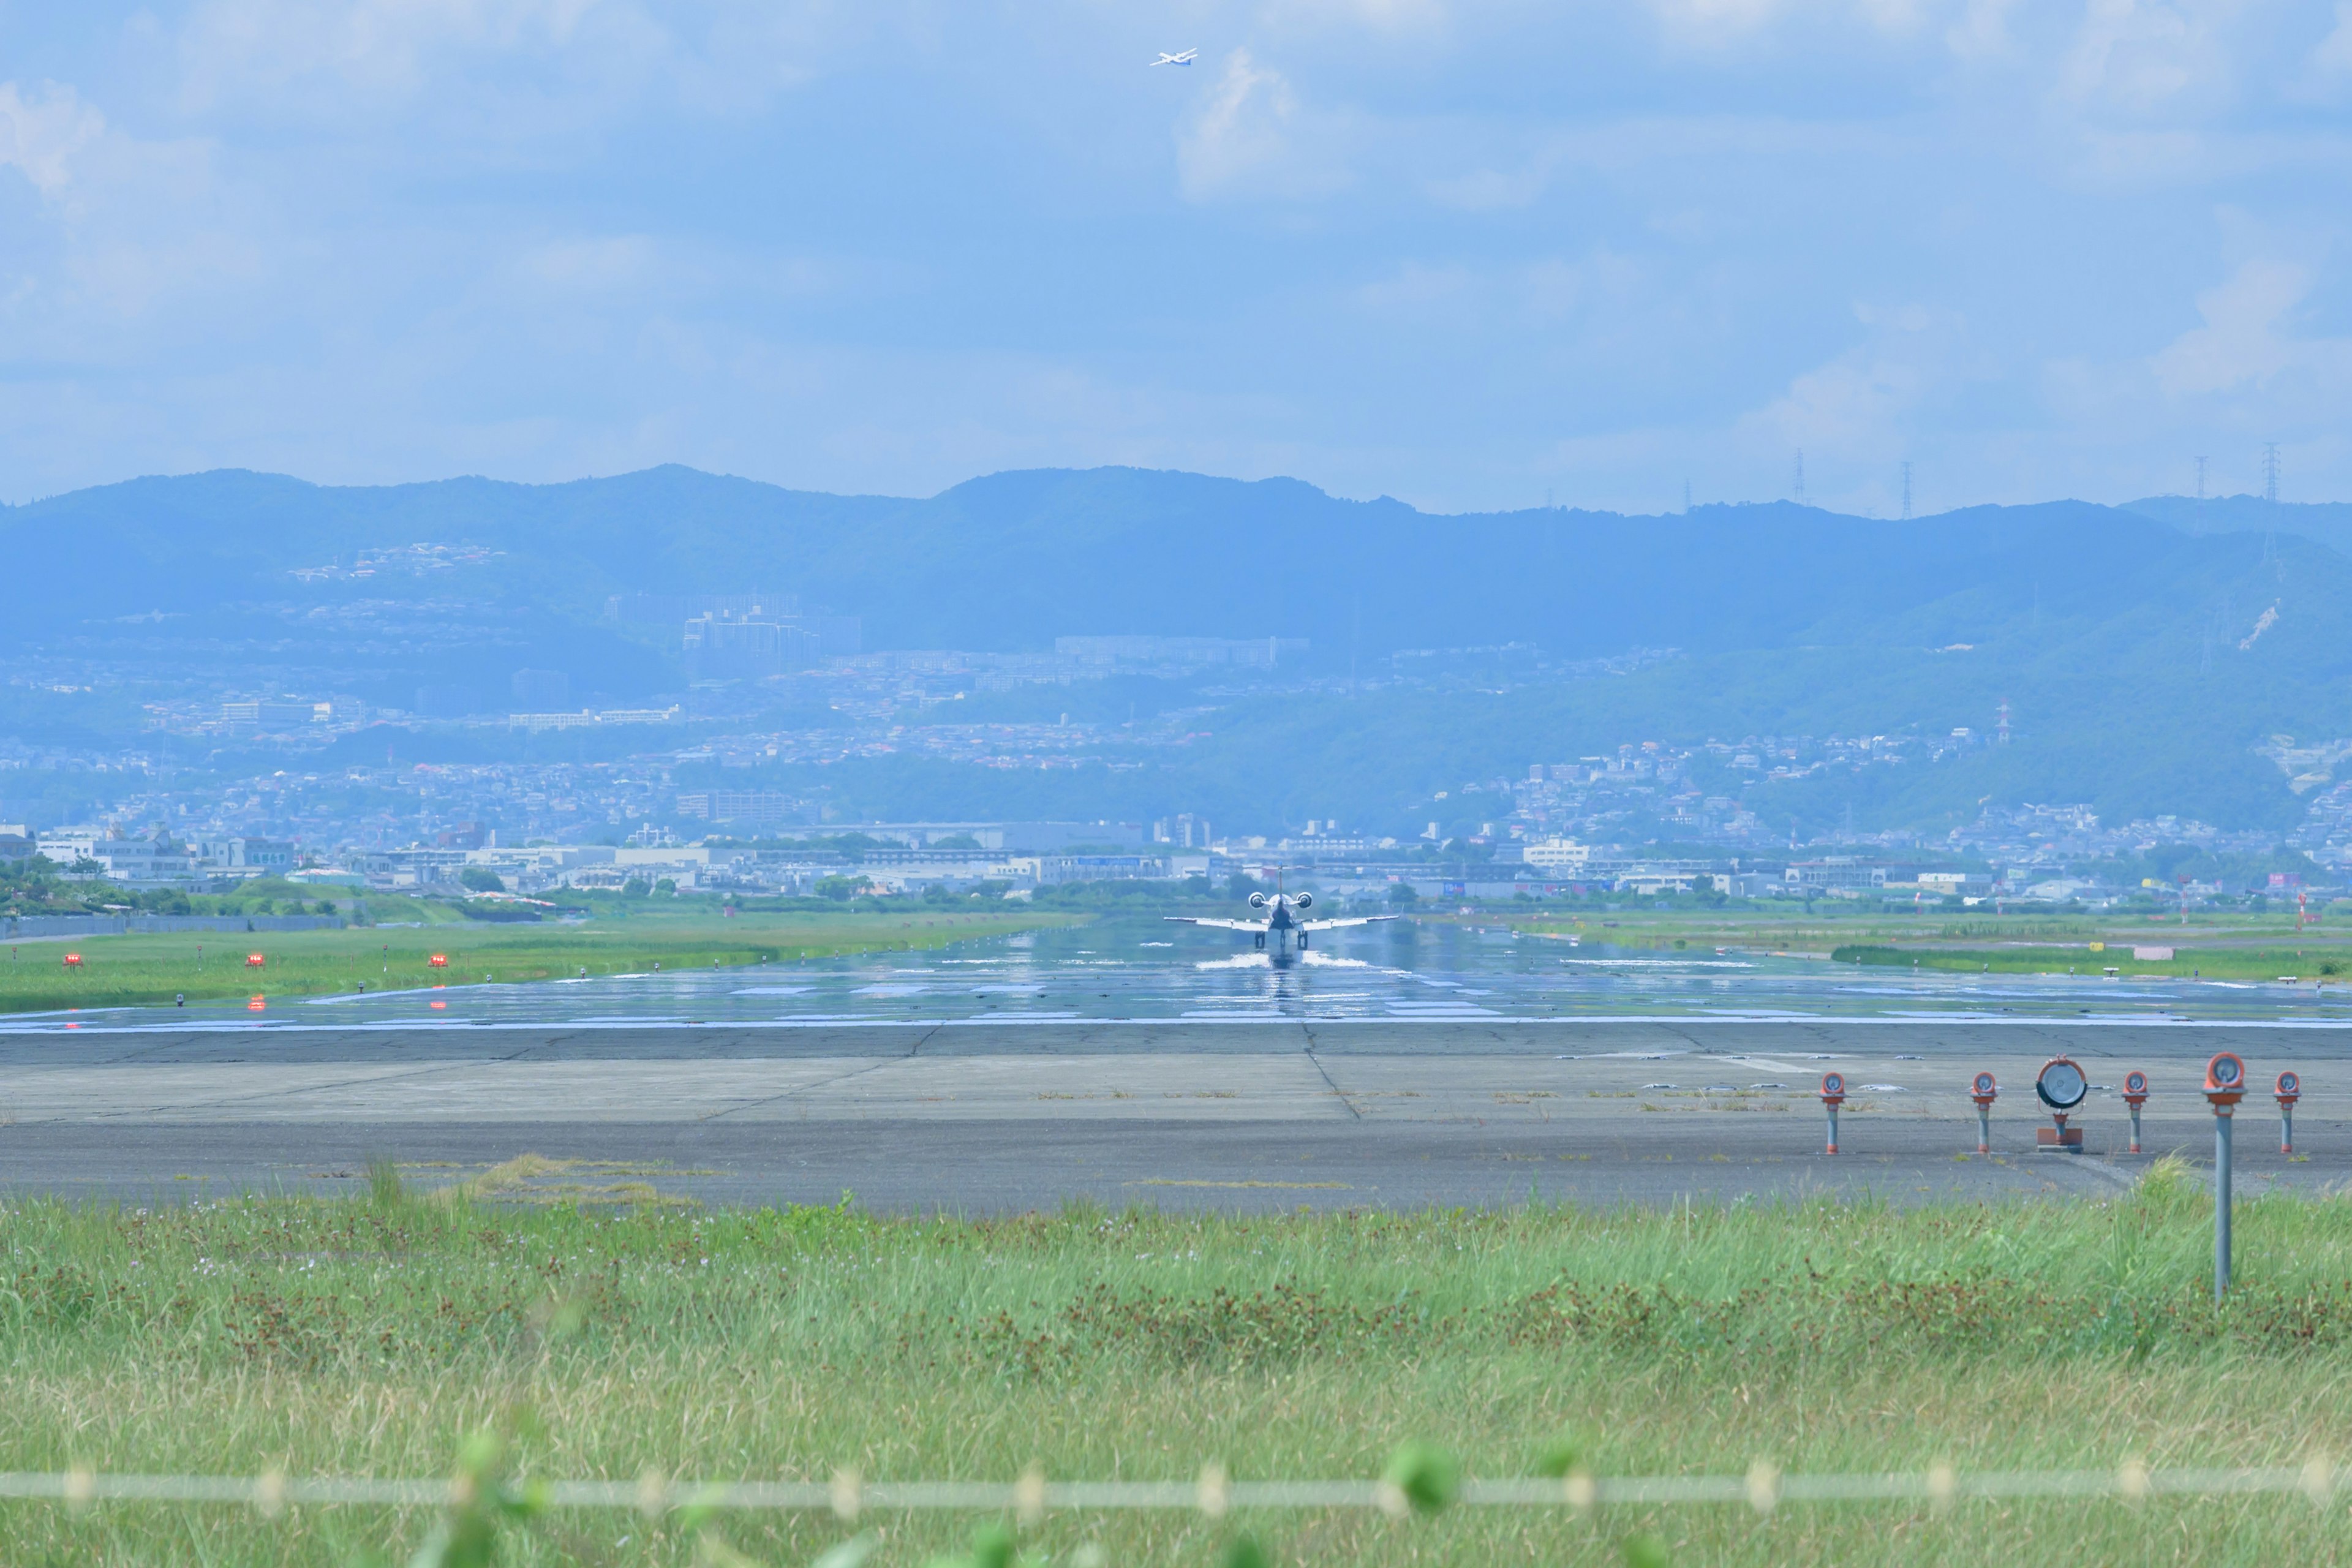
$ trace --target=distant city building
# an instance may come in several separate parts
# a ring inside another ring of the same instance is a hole
[[[677,798],[677,814],[723,824],[754,826],[780,826],[805,823],[809,810],[799,798],[780,793],[740,791],[683,792]]]
[[[1138,636],[1056,637],[1055,646],[1055,656],[1088,665],[1151,664],[1228,665],[1270,668],[1305,655],[1310,646],[1307,639],[1273,637],[1247,639]]]
[[[251,725],[267,730],[294,729],[325,720],[331,715],[331,704],[319,703],[248,700],[226,701],[222,705],[222,721],[231,725]]]
[[[817,636],[792,620],[729,619],[706,615],[684,623],[684,652],[690,677],[697,679],[753,679],[785,674],[807,668],[819,658]]]
[[[1526,864],[1550,871],[1573,873],[1583,870],[1591,858],[1592,847],[1565,838],[1549,838],[1522,846],[1521,857]]]
[[[1845,857],[1832,857],[1822,859],[1796,862],[1785,868],[1784,883],[1791,890],[1816,889],[1828,890],[1881,887],[1888,880],[1888,868],[1882,865],[1864,864]]]
[[[728,595],[670,595],[638,593],[612,595],[606,600],[605,618],[625,625],[673,625],[702,616],[733,619],[792,618],[799,614],[796,595],[754,591]]]
[[[124,838],[102,838],[95,846],[91,856],[104,865],[109,879],[128,882],[173,882],[190,879],[196,872],[196,859],[188,848],[159,837],[152,839]]]
[[[196,858],[208,868],[262,875],[282,874],[295,867],[298,847],[290,841],[261,837],[237,837],[200,842],[194,847]]]

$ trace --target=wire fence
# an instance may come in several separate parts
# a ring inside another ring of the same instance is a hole
[[[2227,1468],[2153,1468],[2128,1463],[2116,1469],[1963,1472],[1941,1467],[1917,1472],[1786,1474],[1765,1463],[1738,1475],[1597,1477],[1577,1469],[1563,1476],[1421,1484],[1411,1475],[1378,1480],[1232,1480],[1213,1465],[1193,1481],[1052,1481],[1034,1470],[1013,1482],[867,1481],[846,1472],[824,1481],[681,1482],[650,1475],[635,1481],[562,1480],[511,1484],[548,1509],[632,1509],[653,1516],[675,1510],[824,1510],[849,1521],[869,1511],[1008,1511],[1028,1520],[1056,1510],[1192,1510],[1214,1519],[1240,1510],[1376,1510],[1396,1516],[1444,1505],[1586,1509],[1603,1506],[1743,1505],[1763,1514],[1785,1504],[1922,1501],[1939,1508],[1971,1500],[2204,1497],[2301,1493],[2318,1507],[2352,1487],[2352,1471],[2315,1458],[2305,1465]],[[0,1473],[0,1499],[55,1500],[79,1507],[109,1502],[247,1505],[270,1516],[290,1506],[348,1505],[464,1508],[478,1500],[484,1480],[476,1475],[425,1479],[115,1474],[69,1471]]]

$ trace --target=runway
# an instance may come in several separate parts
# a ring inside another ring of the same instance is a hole
[[[2241,1053],[2255,1090],[2240,1111],[2240,1189],[2328,1189],[2352,1167],[2352,1027],[2320,1022],[1660,1019],[946,1022],[925,1023],[90,1028],[0,1037],[0,1191],[170,1202],[248,1191],[351,1192],[372,1159],[391,1159],[422,1186],[455,1184],[502,1166],[494,1195],[523,1201],[858,1202],[879,1209],[988,1213],[1089,1202],[1242,1209],[1483,1205],[1539,1199],[1601,1205],[1868,1197],[1901,1205],[1951,1197],[2113,1196],[2159,1154],[2210,1160],[2213,1119],[2195,1088],[2213,1050]],[[2079,1115],[2090,1147],[2076,1156],[2035,1153],[2034,1072],[2059,1053],[2084,1063],[2095,1089]],[[2294,1157],[2280,1154],[2271,1077],[2290,1065],[2304,1078]],[[1979,1069],[2000,1078],[1991,1158],[1978,1157],[1967,1081]],[[2141,1157],[2129,1155],[2117,1088],[2135,1066],[2151,1077]],[[1850,1083],[1839,1156],[1824,1154],[1819,1075],[1834,1067]]]

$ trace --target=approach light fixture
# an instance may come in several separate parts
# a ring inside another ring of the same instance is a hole
[[[2037,1076],[2035,1087],[2037,1096],[2053,1113],[2053,1128],[2037,1130],[2037,1149],[2063,1152],[2081,1152],[2084,1146],[2083,1130],[2067,1126],[2068,1118],[2088,1095],[2088,1079],[2078,1064],[2063,1055],[2045,1063]]]

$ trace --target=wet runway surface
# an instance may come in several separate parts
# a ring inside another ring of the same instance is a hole
[[[1074,929],[1034,931],[919,952],[881,953],[713,971],[654,973],[508,985],[477,981],[460,929],[451,934],[453,969],[470,982],[446,988],[303,998],[263,998],[259,1012],[240,1002],[29,1016],[0,1022],[0,1033],[205,1024],[243,1028],[519,1024],[598,1026],[730,1023],[811,1028],[961,1021],[1018,1024],[1137,1021],[1207,1024],[1304,1020],[1434,1022],[1605,1017],[2166,1020],[2352,1020],[2352,987],[2340,995],[2315,978],[2265,982],[2113,980],[2097,973],[2106,954],[2083,952],[2080,976],[1917,974],[1740,949],[1627,949],[1608,945],[1606,930],[1573,941],[1487,927],[1405,921],[1322,933],[1301,963],[1279,968],[1251,948],[1246,934],[1123,918]]]
[[[0,1190],[170,1201],[248,1190],[352,1191],[371,1159],[392,1159],[425,1186],[504,1169],[502,1194],[541,1201],[834,1202],[845,1189],[880,1208],[991,1212],[1089,1201],[1226,1208],[1485,1205],[1549,1198],[1592,1204],[2111,1196],[2161,1153],[2209,1158],[2213,1120],[2195,1087],[2213,1050],[2239,1051],[2256,1091],[2240,1112],[2241,1187],[2326,1190],[2352,1172],[2352,1018],[2306,989],[2068,982],[1886,982],[1804,960],[1617,957],[1480,932],[1363,933],[1358,944],[1293,971],[1234,966],[1224,937],[1130,923],[949,950],[709,974],[616,977],[572,986],[477,986],[243,1010],[129,1010],[17,1021],[0,1035]],[[2083,1062],[2095,1089],[2075,1120],[2090,1133],[2084,1155],[2036,1154],[2034,1072],[2060,1053]],[[2293,1065],[2305,1079],[2294,1156],[2280,1153],[2270,1075]],[[1967,1084],[1978,1069],[1999,1076],[1992,1157],[1979,1157]],[[1825,1155],[1819,1077],[1833,1068],[1850,1083],[1839,1156]],[[2117,1086],[2132,1067],[2151,1078],[2141,1155],[2131,1155]]]

